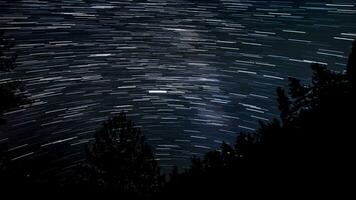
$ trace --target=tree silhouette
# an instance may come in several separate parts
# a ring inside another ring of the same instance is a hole
[[[2,148],[0,148],[0,187],[4,193],[5,192],[11,189],[20,188],[22,189],[29,188],[29,186],[33,185],[33,181],[30,169],[34,166],[33,163],[27,162],[16,162],[12,161],[7,153],[6,145],[2,145]],[[3,117],[4,112],[18,107],[22,105],[32,103],[23,92],[23,86],[20,81],[8,79],[3,79],[6,81],[0,81],[0,125],[6,124],[6,120]],[[16,67],[16,61],[17,55],[14,49],[15,44],[14,39],[6,38],[4,33],[0,31],[0,72],[2,77],[4,77],[13,71]]]
[[[287,123],[290,111],[290,101],[288,97],[286,95],[284,89],[283,90],[280,86],[278,89],[277,87],[277,92],[278,102],[279,106],[278,107],[281,113],[280,112],[280,117],[283,123]]]
[[[155,161],[153,153],[149,145],[145,143],[144,138],[141,133],[139,128],[135,126],[131,120],[127,120],[126,114],[122,113],[118,116],[114,117],[103,124],[102,128],[95,133],[95,142],[87,146],[86,151],[87,158],[85,163],[80,168],[80,184],[85,190],[88,188],[95,192],[112,193],[118,193],[121,195],[127,195],[133,197],[142,197],[149,198],[158,191],[163,180],[157,162]]]
[[[21,91],[22,87],[20,81],[6,81],[4,82],[0,82],[0,125],[6,122],[2,117],[3,113],[8,110],[30,102],[28,100],[25,96]],[[17,56],[13,49],[15,44],[13,39],[6,38],[3,32],[0,31],[0,73],[7,73],[15,69],[16,65],[16,60]]]
[[[352,51],[351,52],[348,60],[347,69],[347,75],[350,82],[352,83],[352,82],[355,78],[354,67],[355,69],[356,63],[356,39],[353,43]]]

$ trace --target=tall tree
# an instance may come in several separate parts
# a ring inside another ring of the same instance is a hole
[[[0,125],[6,124],[6,120],[3,117],[4,112],[9,110],[31,102],[23,92],[23,87],[20,81],[8,78],[8,74],[12,72],[16,67],[16,61],[17,55],[14,49],[15,43],[13,39],[6,37],[4,33],[0,31]],[[3,190],[1,191],[7,191],[7,189],[14,189],[15,186],[22,189],[27,188],[32,184],[27,184],[30,178],[28,173],[31,167],[24,167],[23,163],[18,163],[12,162],[7,152],[6,144],[1,146],[4,148],[0,148],[0,186]]]
[[[355,74],[354,70],[356,69],[354,69],[356,66],[356,39],[353,43],[352,50],[349,56],[347,67],[347,73],[348,77],[351,82],[355,79]]]
[[[26,98],[21,91],[22,87],[20,81],[10,81],[6,79],[5,81],[0,81],[0,125],[5,123],[6,121],[2,116],[4,112],[12,108],[14,108],[29,102]],[[16,66],[16,60],[17,56],[13,48],[15,45],[14,40],[5,37],[3,32],[0,32],[0,73],[3,74],[11,72]]]
[[[121,115],[112,118],[103,124],[102,128],[95,133],[95,141],[86,147],[87,161],[83,166],[81,176],[82,184],[86,185],[99,192],[113,192],[132,196],[149,198],[159,189],[162,179],[157,162],[150,147],[146,142],[139,129],[132,121],[128,119],[124,113],[119,114]]]

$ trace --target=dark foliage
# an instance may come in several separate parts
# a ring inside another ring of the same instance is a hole
[[[4,71],[8,72],[14,69],[15,67],[15,62],[17,57],[16,53],[12,50],[15,45],[15,43],[13,39],[11,39],[4,37],[4,33],[0,31],[0,71]]]
[[[10,158],[7,154],[7,149],[2,146],[0,148],[0,187],[3,194],[11,189],[20,188],[26,188],[26,186],[30,185],[30,179],[32,179],[32,175],[27,169],[31,168],[33,167],[32,163],[28,165],[30,167],[24,167],[24,163],[11,162]],[[4,112],[18,107],[22,105],[30,103],[30,102],[23,93],[23,87],[19,81],[13,81],[8,80],[0,82],[0,125],[3,125],[6,121],[3,117]],[[4,33],[0,31],[0,74],[2,77],[7,75],[9,73],[16,67],[16,58],[17,56],[13,49],[15,44],[13,39],[8,38],[4,36]]]
[[[356,39],[353,43],[352,53],[351,51],[348,61],[347,70],[347,75],[349,80],[353,85],[353,80],[355,79],[355,75],[354,70],[356,63]]]
[[[106,194],[113,194],[117,193],[121,196],[127,196],[139,198],[149,198],[160,189],[163,179],[160,174],[160,170],[149,145],[145,143],[144,138],[141,133],[139,128],[137,128],[131,120],[127,119],[125,114],[121,113],[120,115],[108,120],[103,126],[95,135],[95,142],[87,146],[86,151],[87,158],[85,163],[80,166],[77,171],[78,175],[76,185],[83,190],[88,191],[88,189],[95,194],[101,193]]]
[[[21,105],[25,104],[30,103],[29,101],[21,91],[23,89],[21,83],[18,81],[9,81],[5,82],[0,82],[0,125],[6,122],[2,117],[3,113],[11,108],[15,108]],[[16,66],[16,60],[17,54],[12,50],[15,44],[13,39],[9,39],[5,37],[3,32],[0,32],[0,73],[7,73],[13,70]]]

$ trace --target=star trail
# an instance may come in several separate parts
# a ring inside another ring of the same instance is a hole
[[[247,132],[256,130],[259,121],[266,121],[279,116],[275,92],[277,86],[286,86],[288,77],[296,77],[308,83],[310,75],[310,63],[318,63],[330,66],[335,70],[344,70],[351,42],[356,38],[356,2],[352,0],[318,1],[269,1],[223,0],[200,1],[196,0],[110,0],[68,0],[44,1],[40,0],[8,1],[0,0],[0,30],[16,39],[17,65],[16,71],[0,76],[0,83],[16,78],[22,80],[33,104],[4,113],[9,122],[0,133],[0,145],[7,145],[13,160],[53,154],[53,161],[62,171],[82,160],[83,146],[93,139],[93,134],[107,118],[123,111],[140,126],[162,167],[169,167],[175,164],[183,166],[188,164],[191,157],[216,148],[224,141],[232,143],[241,130]]]

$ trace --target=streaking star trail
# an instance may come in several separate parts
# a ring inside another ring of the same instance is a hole
[[[324,1],[269,1],[223,0],[202,1],[186,0],[122,0],[118,1],[90,0],[52,1],[29,0],[23,1],[0,1],[0,29],[16,39],[17,69],[11,76],[22,80],[33,102],[31,106],[10,111],[4,114],[9,122],[0,133],[0,145],[7,145],[13,160],[53,154],[53,161],[62,170],[68,169],[68,163],[74,164],[82,159],[83,146],[91,140],[96,129],[109,117],[124,111],[141,127],[162,166],[170,167],[175,164],[185,166],[193,155],[201,155],[208,150],[217,148],[223,142],[233,142],[240,131],[255,131],[259,121],[267,121],[279,115],[276,105],[275,87],[287,85],[288,77],[296,77],[308,83],[311,63],[330,65],[335,70],[344,70],[348,55],[346,51],[356,37],[356,2],[352,0]],[[0,76],[0,82],[8,81],[5,76]]]

